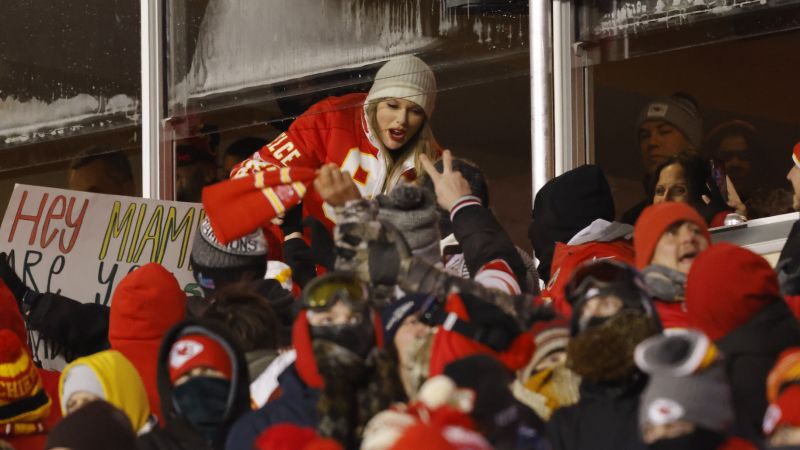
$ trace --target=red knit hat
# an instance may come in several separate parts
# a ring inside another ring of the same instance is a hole
[[[169,371],[170,379],[173,383],[183,375],[195,368],[202,367],[214,369],[223,373],[229,381],[232,377],[232,368],[231,357],[222,345],[214,339],[208,336],[195,334],[181,336],[172,346],[169,357]]]
[[[688,275],[685,293],[686,303],[690,324],[704,332],[711,340],[716,341],[748,322],[753,316],[765,307],[781,299],[776,274],[764,258],[748,250],[729,243],[720,243],[711,246],[697,257]]]
[[[659,240],[669,227],[676,223],[688,221],[699,226],[710,245],[711,239],[706,222],[695,209],[687,204],[678,202],[664,202],[645,208],[635,224],[634,231],[635,267],[640,270],[650,265],[657,244]]]
[[[799,168],[800,168],[800,142],[799,142],[797,143],[796,143],[793,149],[792,158],[793,161],[795,165]]]
[[[301,202],[307,191],[308,186],[315,177],[315,170],[306,168],[294,167],[260,171],[240,178],[224,181],[204,188],[202,195],[203,204],[215,235],[223,245],[248,234],[267,223],[273,218]]]
[[[771,403],[766,412],[763,423],[763,432],[768,436],[774,432],[780,425],[786,425],[794,427],[800,427],[800,385],[792,385],[785,389],[780,395],[775,402]]]

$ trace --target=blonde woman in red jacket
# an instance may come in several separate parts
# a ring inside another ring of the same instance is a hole
[[[351,179],[349,197],[371,197],[387,192],[402,179],[413,180],[422,172],[420,156],[425,155],[435,161],[440,152],[430,127],[430,119],[433,112],[436,94],[436,82],[433,72],[421,59],[409,55],[392,58],[377,72],[374,82],[368,94],[360,93],[328,98],[314,105],[294,122],[289,129],[232,170],[231,179],[255,172],[286,166],[320,169],[321,176],[330,178],[341,177],[345,172]],[[314,215],[330,228],[335,221],[332,206],[325,203],[318,194],[312,193],[304,198],[305,215]]]

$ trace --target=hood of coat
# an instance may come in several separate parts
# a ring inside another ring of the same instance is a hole
[[[162,412],[166,428],[186,432],[194,431],[193,427],[178,413],[174,396],[174,387],[170,377],[169,362],[170,352],[174,343],[181,337],[185,335],[203,335],[215,340],[224,348],[231,361],[231,387],[227,402],[223,423],[224,432],[222,442],[235,421],[250,409],[249,376],[248,366],[243,351],[239,348],[234,339],[224,327],[216,322],[204,319],[190,319],[179,323],[167,332],[162,343],[158,356],[157,380]]]
[[[613,220],[615,210],[610,188],[601,168],[593,165],[585,165],[569,171],[549,181],[537,193],[533,208],[533,220],[529,227],[528,233],[535,251],[535,255],[540,262],[538,270],[541,280],[549,281],[551,273],[551,264],[556,242],[567,243],[579,232],[590,225],[595,219]]]
[[[67,415],[67,399],[64,391],[76,393],[76,387],[86,380],[80,379],[80,370],[72,371],[75,367],[84,366],[91,370],[102,388],[103,392],[103,399],[124,412],[130,420],[134,430],[138,432],[144,428],[150,418],[150,408],[144,385],[135,367],[119,352],[115,350],[106,350],[86,357],[78,358],[65,367],[59,381],[60,406],[63,416]]]
[[[186,296],[175,277],[160,264],[150,263],[128,274],[116,288],[112,296],[109,321],[109,337],[112,347],[116,347],[116,342],[123,340],[160,340],[168,329],[184,318],[185,314]]]
[[[776,274],[764,258],[746,249],[727,243],[720,243],[711,246],[697,257],[688,275],[685,289],[686,305],[692,326],[701,330],[712,340],[717,341],[751,320],[761,310],[774,303],[782,303]]]

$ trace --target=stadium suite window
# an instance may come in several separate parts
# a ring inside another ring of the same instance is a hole
[[[653,100],[684,92],[694,98],[702,121],[702,136],[697,147],[702,156],[724,167],[747,207],[747,215],[752,219],[791,211],[791,188],[784,177],[791,166],[790,154],[792,145],[800,139],[800,113],[795,106],[800,99],[800,92],[796,87],[796,74],[800,66],[800,55],[795,48],[800,35],[800,1],[758,2],[739,0],[709,0],[701,2],[613,2],[579,1],[579,24],[576,38],[582,53],[581,60],[590,73],[593,127],[592,145],[594,161],[608,174],[620,216],[645,198],[646,170],[643,161],[648,150],[640,147],[638,132],[641,110]]]
[[[438,142],[458,156],[472,160],[483,168],[489,181],[493,208],[519,244],[528,247],[526,229],[530,217],[531,191],[520,186],[530,187],[530,134],[528,1],[446,0],[343,0],[321,3],[316,0],[277,1],[245,0],[237,2],[172,0],[167,2],[167,136],[174,136],[175,148],[191,142],[212,145],[220,179],[227,177],[224,155],[234,143],[247,136],[271,141],[311,105],[329,96],[368,91],[376,70],[391,56],[412,53],[423,59],[435,71],[438,87],[436,107],[431,123]]]
[[[141,153],[139,140],[140,84],[139,13],[138,2],[118,0],[55,0],[46,2],[10,2],[5,4],[0,19],[0,104],[0,214],[4,213],[8,199],[15,182],[61,188],[70,188],[68,169],[72,160],[85,151],[107,153],[122,152],[131,164],[135,185],[141,177]],[[128,187],[128,193],[138,194],[138,186]]]

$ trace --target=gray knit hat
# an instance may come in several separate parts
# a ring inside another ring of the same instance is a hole
[[[649,383],[641,397],[639,418],[641,430],[648,424],[663,425],[682,420],[712,431],[725,432],[734,420],[731,393],[722,361],[718,359],[717,350],[707,337],[699,332],[691,330],[673,331],[668,335],[659,335],[649,338],[638,345],[635,352],[635,360],[639,368],[650,375]]]
[[[421,257],[432,263],[441,261],[440,238],[438,227],[438,214],[434,195],[429,191],[412,184],[401,184],[390,191],[388,195],[380,195],[376,198],[379,205],[378,219],[389,222],[399,230],[409,246],[413,254]]]
[[[403,55],[391,59],[378,70],[366,100],[370,102],[383,98],[402,98],[413,102],[423,108],[427,117],[431,118],[434,108],[437,88],[435,76],[429,66],[420,59],[412,55]]]
[[[671,96],[671,97],[654,100],[646,105],[640,112],[637,122],[637,131],[643,123],[650,121],[656,121],[660,120],[669,123],[679,129],[694,148],[698,149],[702,146],[703,130],[703,123],[696,106],[690,99],[679,96]]]
[[[207,289],[216,289],[220,285],[219,281],[231,282],[237,280],[238,274],[242,269],[253,268],[266,272],[267,250],[267,242],[261,229],[256,230],[250,234],[224,245],[219,242],[214,233],[207,216],[200,226],[195,236],[190,258],[196,279],[201,286]],[[258,277],[263,277],[263,273],[259,273]]]

